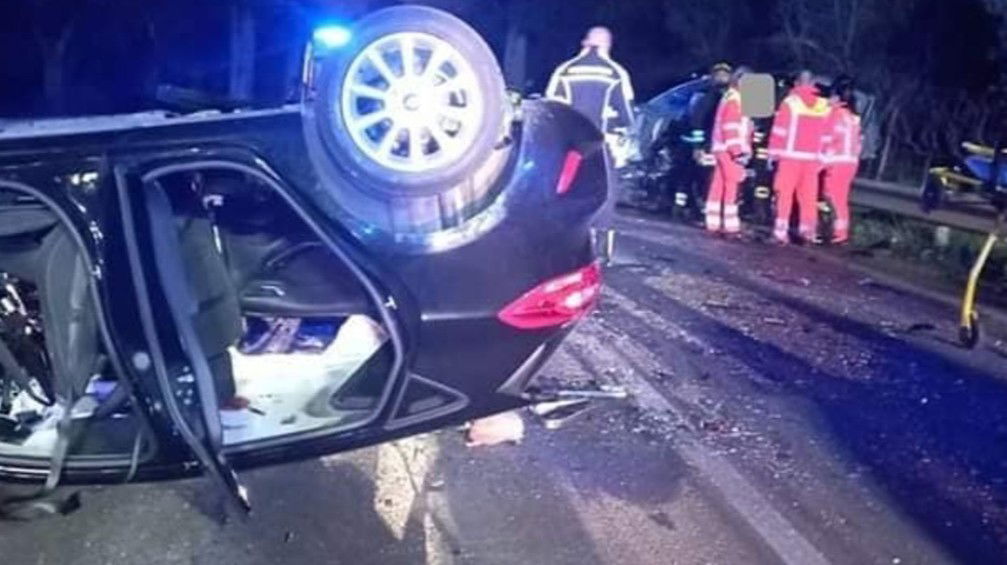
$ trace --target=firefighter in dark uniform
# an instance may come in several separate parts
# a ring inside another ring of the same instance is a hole
[[[614,253],[615,233],[613,227],[614,213],[618,183],[612,156],[614,147],[633,125],[632,105],[634,94],[630,78],[625,69],[611,58],[610,53],[613,41],[611,31],[603,27],[594,27],[588,31],[582,43],[582,50],[577,56],[563,63],[554,71],[546,92],[548,98],[569,104],[590,119],[605,136],[607,161],[609,172],[609,196],[605,207],[599,214],[595,222],[596,233],[604,233],[604,254],[607,261],[611,261]]]
[[[711,133],[717,108],[730,83],[733,70],[731,65],[724,61],[711,66],[707,87],[694,95],[690,101],[686,118],[689,131],[680,139],[692,153],[683,162],[683,172],[680,183],[676,188],[674,211],[676,215],[685,216],[694,221],[700,220],[703,216],[703,207],[709,185],[713,162],[711,151]]]

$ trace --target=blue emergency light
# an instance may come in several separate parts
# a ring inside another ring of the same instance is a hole
[[[350,28],[340,25],[328,25],[314,29],[313,39],[325,47],[334,49],[346,46],[352,40],[353,34]]]

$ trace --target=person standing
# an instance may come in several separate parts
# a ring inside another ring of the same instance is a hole
[[[836,244],[848,243],[850,231],[850,215],[849,198],[852,185],[858,171],[862,146],[861,120],[856,107],[854,83],[850,77],[842,76],[835,80],[830,89],[830,98],[831,110],[828,121],[827,134],[828,142],[825,153],[825,193],[831,204],[835,217],[833,226],[831,243]]]
[[[709,150],[709,137],[711,133],[717,110],[724,94],[731,85],[733,69],[729,63],[719,62],[710,68],[707,87],[691,97],[687,115],[688,124],[691,128],[689,141],[695,144],[697,149],[704,149]]]
[[[745,167],[752,157],[752,120],[744,114],[742,108],[742,95],[738,86],[747,69],[741,67],[733,74],[729,88],[724,92],[717,109],[711,135],[712,142],[711,149],[715,159],[715,165],[707,197],[705,210],[706,228],[711,233],[724,233],[728,235],[738,235],[741,228],[738,207],[738,188],[745,176]]]
[[[774,240],[781,244],[788,244],[791,215],[795,198],[799,212],[799,233],[803,241],[812,242],[817,241],[818,199],[819,179],[823,166],[824,149],[827,139],[826,131],[831,110],[828,100],[819,96],[811,72],[806,70],[798,74],[793,88],[776,112],[770,137],[768,152],[770,167],[775,166],[774,190],[776,197],[776,217],[774,229]]]
[[[558,66],[551,77],[546,92],[547,98],[565,103],[578,110],[594,123],[605,136],[609,192],[606,205],[596,218],[595,224],[596,234],[600,231],[604,234],[603,253],[607,262],[611,261],[614,255],[615,233],[613,226],[618,178],[615,174],[612,155],[615,144],[632,128],[634,120],[632,108],[634,93],[630,76],[624,68],[612,59],[613,36],[608,28],[598,26],[590,29],[582,42],[582,49],[578,55]]]
[[[712,130],[718,108],[725,92],[730,86],[733,69],[731,65],[725,62],[719,62],[711,67],[706,87],[697,93],[690,99],[686,119],[688,132],[680,138],[691,151],[687,159],[682,159],[682,174],[677,183],[674,206],[699,220],[704,213],[700,205],[706,200],[706,193],[710,183],[711,172],[708,160],[712,158],[711,147]]]

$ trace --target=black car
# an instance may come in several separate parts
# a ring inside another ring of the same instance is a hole
[[[58,483],[107,483],[174,478],[206,472],[248,506],[234,470],[333,453],[449,426],[527,404],[531,378],[599,297],[601,277],[590,239],[590,221],[607,196],[601,134],[584,118],[563,105],[540,100],[510,105],[493,54],[473,30],[452,16],[424,7],[396,7],[371,14],[350,27],[318,29],[305,59],[302,103],[281,108],[174,115],[162,112],[10,124],[0,134],[0,480]],[[8,501],[0,507],[10,511],[27,500]]]

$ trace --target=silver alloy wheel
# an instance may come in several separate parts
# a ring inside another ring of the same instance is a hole
[[[483,125],[484,97],[476,74],[467,60],[449,43],[433,35],[420,32],[399,32],[381,38],[364,47],[350,65],[341,86],[337,111],[341,113],[350,138],[358,149],[371,160],[388,169],[409,173],[426,172],[450,165],[462,158],[470,147]]]

